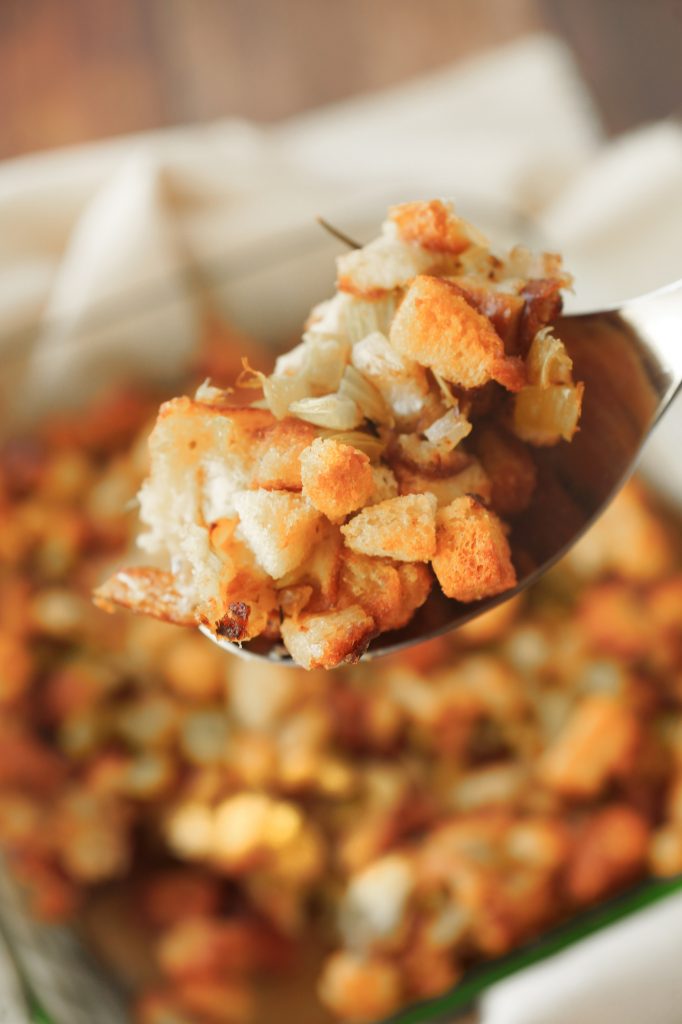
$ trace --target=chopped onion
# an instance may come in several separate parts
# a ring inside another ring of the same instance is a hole
[[[368,420],[380,424],[389,426],[393,425],[393,418],[387,405],[379,391],[356,369],[352,366],[346,366],[338,391],[339,396],[354,401]]]
[[[544,328],[536,334],[528,352],[526,362],[529,384],[547,388],[552,385],[569,385],[573,383],[572,376],[573,363],[563,343],[557,338],[552,335],[551,328]]]
[[[447,453],[451,451],[466,437],[471,433],[472,425],[461,413],[456,405],[429,426],[424,432],[426,439],[442,452]]]
[[[365,300],[349,296],[344,310],[345,318],[345,330],[351,344],[355,344],[374,332],[379,332],[388,336],[391,323],[397,307],[400,293],[394,291],[377,300]]]
[[[363,421],[364,417],[359,407],[352,399],[335,394],[318,397],[308,397],[292,402],[289,408],[289,413],[300,419],[328,429],[346,431],[356,429]]]

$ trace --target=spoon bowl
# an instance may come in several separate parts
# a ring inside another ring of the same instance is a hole
[[[574,378],[586,384],[580,430],[572,442],[534,451],[539,481],[530,507],[512,521],[511,543],[519,581],[512,590],[469,605],[447,599],[437,588],[405,628],[382,634],[370,643],[364,660],[399,651],[454,629],[501,604],[539,579],[580,537],[602,511],[631,472],[646,439],[679,390],[682,382],[682,280],[622,304],[620,308],[563,316],[554,325],[573,362]],[[281,644],[258,639],[239,647],[214,635],[205,627],[199,627],[210,640],[236,656],[295,665]]]

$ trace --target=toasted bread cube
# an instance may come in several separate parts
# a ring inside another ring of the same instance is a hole
[[[430,477],[443,477],[455,475],[471,464],[471,457],[458,447],[448,451],[417,433],[399,434],[393,438],[388,450],[387,459],[396,472],[401,464],[406,467]]]
[[[357,553],[411,562],[430,560],[435,552],[435,515],[437,504],[435,496],[428,494],[398,496],[363,510],[341,529],[346,545]]]
[[[308,611],[326,611],[337,601],[343,539],[338,527],[323,520],[321,524],[318,538],[313,549],[305,561],[292,572],[278,580],[278,591],[299,587],[311,588]],[[285,603],[290,599],[285,596]],[[285,609],[286,614],[292,614]]]
[[[493,509],[503,516],[517,514],[529,505],[537,482],[537,470],[532,457],[524,445],[514,437],[494,428],[486,428],[478,432],[474,440],[479,457],[490,480],[491,488],[490,498]]]
[[[389,208],[389,225],[393,226],[398,237],[405,242],[415,243],[425,249],[457,255],[469,247],[471,242],[465,223],[455,215],[453,204],[437,200],[404,203]]]
[[[377,466],[372,466],[373,484],[373,491],[367,504],[377,504],[390,498],[398,496],[398,482],[394,473],[389,467],[382,464]]]
[[[160,620],[181,625],[193,625],[197,622],[191,603],[179,588],[173,575],[169,572],[151,567],[137,567],[119,570],[93,592],[93,599],[96,605],[106,611],[112,611],[115,604],[140,614],[148,615]]]
[[[312,505],[331,520],[340,520],[367,503],[374,488],[374,483],[370,461],[367,455],[351,446],[334,440],[317,438],[301,455],[301,468],[303,493]]]
[[[613,695],[595,693],[583,699],[558,737],[545,753],[540,761],[540,775],[545,785],[565,796],[581,798],[593,798],[603,791],[619,771],[627,771],[632,764],[641,732],[636,715]]]
[[[342,599],[358,604],[374,619],[377,629],[382,632],[399,628],[408,622],[416,609],[422,605],[428,596],[432,583],[431,574],[426,566],[420,563],[392,563],[386,560],[359,554],[346,549],[343,555],[341,570],[340,591]]]
[[[403,614],[392,622],[391,629],[399,628],[408,623],[415,611],[425,603],[431,591],[434,580],[433,573],[426,564],[416,563],[399,563],[397,568],[401,583]],[[406,613],[409,608],[409,615]]]
[[[507,354],[518,354],[520,347],[519,335],[524,307],[524,299],[514,292],[502,290],[500,286],[495,283],[468,276],[458,276],[450,279],[461,291],[463,295],[475,309],[489,319],[495,330],[502,340]]]
[[[316,430],[314,426],[301,420],[289,417],[278,422],[266,433],[261,448],[261,452],[251,480],[251,486],[271,490],[291,490],[300,491],[302,486],[300,455],[316,438]]]
[[[493,378],[509,390],[518,391],[525,384],[525,369],[520,359],[505,356],[503,342],[488,319],[472,307],[456,286],[446,280],[420,275],[411,285],[392,322],[390,334],[391,343],[401,355],[433,370],[452,383],[468,389],[481,387]]]
[[[566,556],[569,564],[582,578],[595,577],[601,573],[614,572],[625,579],[640,582],[654,580],[663,575],[674,560],[674,546],[672,534],[650,506],[644,491],[636,481],[632,480],[620,492],[615,500]]]
[[[568,892],[574,901],[581,904],[592,903],[640,875],[645,868],[651,836],[651,827],[643,813],[625,803],[609,804],[593,813],[578,835],[566,875],[566,884]]]
[[[399,241],[381,237],[362,248],[349,252],[337,258],[337,287],[342,292],[347,292],[359,297],[370,299],[380,298],[387,292],[405,286],[418,275],[436,268],[440,262],[439,255]]]
[[[473,497],[460,497],[437,513],[437,550],[432,562],[433,569],[444,593],[449,597],[464,602],[471,602],[503,592],[516,584],[516,575],[511,559],[511,551],[500,520]]]
[[[316,614],[302,615],[295,619],[286,617],[282,623],[282,639],[293,659],[305,669],[332,668],[344,662],[357,661],[364,651],[376,628],[373,618],[358,605],[351,605],[344,609]]]
[[[271,582],[257,567],[252,568],[239,569],[224,587],[219,605],[215,602],[200,605],[198,609],[203,618],[208,620],[212,628],[219,637],[238,643],[250,640],[264,633],[278,635],[277,622],[277,596]]]
[[[184,538],[187,526],[196,526],[200,512],[207,523],[231,514],[230,502],[233,490],[248,486],[254,458],[263,433],[274,425],[276,419],[266,410],[212,405],[182,397],[163,403],[149,441],[150,457],[150,474],[140,493],[141,520],[152,529],[143,537],[145,549],[156,552],[175,549]]]
[[[491,481],[480,463],[475,459],[471,459],[468,465],[457,472],[447,476],[432,476],[417,471],[400,463],[396,463],[395,470],[401,494],[430,493],[435,496],[439,507],[443,507],[452,503],[456,498],[468,495],[475,495],[485,502],[489,501],[492,492]]]
[[[258,490],[240,492],[234,495],[234,505],[240,517],[240,532],[253,553],[259,565],[272,577],[276,579],[298,567],[306,557],[316,542],[321,522],[321,514],[302,496],[292,492]]]
[[[400,968],[388,958],[375,955],[368,956],[348,951],[337,951],[330,956],[324,965],[319,986],[319,996],[323,1004],[334,1015],[349,1021],[370,1021],[390,1016],[397,1010],[404,998],[404,981]]]

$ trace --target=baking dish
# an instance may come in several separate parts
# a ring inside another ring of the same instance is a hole
[[[234,324],[268,344],[283,346],[292,337],[310,305],[328,292],[332,277],[332,260],[339,244],[312,225],[276,238],[264,249],[262,245],[207,265],[187,267],[180,280],[159,282],[158,287],[135,295],[119,296],[92,313],[91,322],[80,329],[78,344],[91,354],[100,352],[108,375],[139,377],[138,368],[128,360],[116,362],[117,337],[138,337],[140,345],[152,345],[162,327],[177,322],[188,325],[187,337],[179,339],[189,353],[193,344],[191,320],[178,314],[180,284],[184,303],[195,297],[198,307],[207,300]],[[21,980],[33,1020],[69,1024],[96,1019],[106,1024],[127,1020],[120,991],[74,933],[66,929],[36,925],[25,917],[18,894],[7,876],[0,886],[0,921]],[[646,882],[622,896],[575,918],[519,951],[471,970],[451,993],[410,1008],[392,1018],[397,1022],[451,1019],[495,981],[540,960],[681,887],[680,880]],[[72,373],[81,357],[69,335],[57,323],[50,327],[49,351],[31,334],[0,339],[5,397],[24,378],[28,385],[42,372]],[[461,211],[507,242],[511,237],[539,244],[533,225],[509,211],[489,210],[486,217],[474,202]],[[343,223],[344,230],[360,239],[371,237],[377,219],[358,210]],[[24,390],[21,404],[14,403],[14,417],[25,422]],[[80,396],[77,388],[55,399],[77,402]],[[173,379],[161,381],[162,390],[172,393]],[[4,428],[5,435],[15,429],[8,415]],[[89,388],[95,383],[90,375],[82,383]],[[38,403],[25,403],[38,415]]]

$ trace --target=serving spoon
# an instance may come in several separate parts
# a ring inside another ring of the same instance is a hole
[[[531,505],[513,523],[510,541],[517,565],[518,581],[513,590],[467,605],[448,599],[437,588],[404,629],[380,634],[369,644],[364,660],[399,651],[459,627],[504,602],[534,583],[573,545],[601,513],[631,471],[647,438],[682,386],[682,279],[658,290],[626,302],[617,308],[560,317],[554,325],[572,360],[574,378],[586,384],[579,432],[570,444],[534,450],[539,479]],[[206,626],[199,629],[218,646],[240,657],[295,665],[281,644],[259,638],[239,646],[214,635]]]

